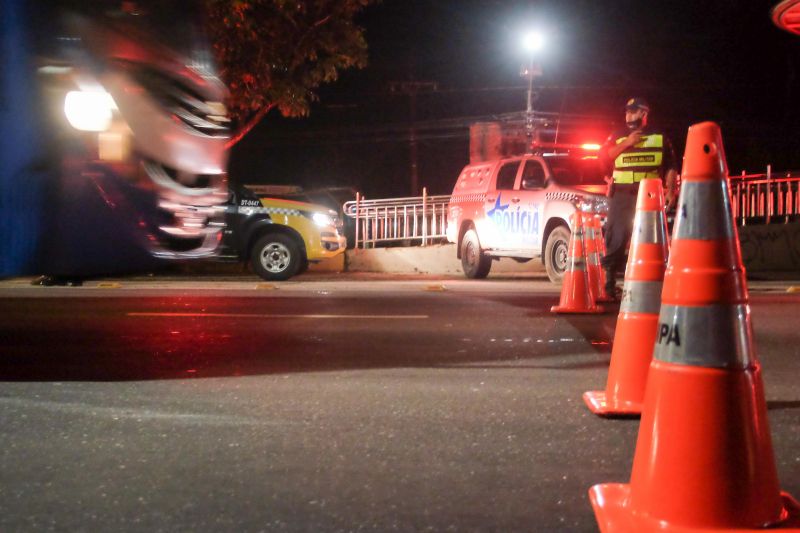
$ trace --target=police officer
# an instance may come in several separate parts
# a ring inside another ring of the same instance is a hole
[[[642,98],[637,97],[629,99],[625,107],[625,120],[627,128],[612,134],[601,149],[600,156],[612,171],[608,189],[609,205],[605,236],[606,253],[602,263],[606,276],[606,292],[608,296],[616,298],[616,274],[623,268],[632,232],[639,183],[644,179],[661,178],[666,188],[665,196],[668,209],[674,207],[677,200],[676,183],[677,174],[674,151],[669,139],[661,132],[648,126],[649,104]]]

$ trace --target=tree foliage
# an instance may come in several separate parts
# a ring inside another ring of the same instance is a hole
[[[367,47],[363,30],[353,20],[362,9],[377,0],[205,0],[208,12],[208,30],[214,46],[223,79],[230,89],[229,109],[233,118],[244,125],[245,133],[271,109],[277,107],[284,116],[304,116],[308,114],[311,102],[318,99],[316,91],[321,84],[334,81],[341,69],[365,67],[367,58]]]

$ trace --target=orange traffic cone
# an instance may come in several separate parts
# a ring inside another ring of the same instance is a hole
[[[637,416],[641,413],[648,369],[650,365],[658,327],[658,318],[661,302],[661,293],[668,252],[666,234],[667,230],[662,183],[661,179],[646,179],[640,183],[630,249],[625,275],[623,292],[616,327],[607,383],[605,391],[587,391],[582,397],[591,411],[602,416]]]
[[[590,289],[595,302],[609,302],[613,300],[607,296],[604,285],[604,277],[598,245],[598,233],[601,234],[602,232],[598,225],[599,220],[593,215],[583,213],[582,217],[584,220],[585,232],[584,239],[586,246],[587,272],[587,277]]]
[[[683,167],[683,183],[668,265],[665,275],[657,337],[648,379],[630,484],[594,485],[589,493],[601,531],[682,531],[740,529],[786,526],[798,510],[797,503],[779,489],[769,430],[760,367],[753,348],[748,298],[736,227],[733,223],[726,166],[719,126],[707,121],[689,128]]]
[[[581,212],[576,210],[571,218],[573,229],[569,243],[567,268],[562,283],[562,289],[559,305],[551,307],[551,312],[558,313],[598,313],[603,312],[602,307],[596,305],[589,287],[584,250],[584,231]]]
[[[605,242],[603,234],[602,223],[600,215],[594,215],[593,219],[595,226],[596,247],[598,255],[598,261],[602,266],[603,259],[606,254]],[[605,269],[600,268],[600,278],[599,282],[603,292],[605,299],[599,301],[614,301],[613,295],[608,295],[605,290],[606,282],[606,276]]]

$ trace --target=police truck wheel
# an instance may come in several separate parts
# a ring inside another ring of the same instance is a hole
[[[461,243],[461,261],[464,274],[471,279],[481,279],[487,277],[491,267],[491,258],[485,255],[481,250],[477,234],[474,230],[468,230],[463,237]]]
[[[280,281],[288,279],[296,274],[302,259],[300,248],[293,238],[277,233],[264,236],[257,241],[251,251],[251,265],[255,273],[262,278],[269,281]]]
[[[561,284],[567,266],[568,256],[568,249],[570,236],[570,232],[568,228],[564,226],[557,226],[549,235],[546,242],[544,261],[547,274],[551,282]]]

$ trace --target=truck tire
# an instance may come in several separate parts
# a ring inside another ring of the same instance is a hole
[[[562,282],[567,265],[569,247],[570,231],[568,227],[561,225],[554,228],[548,236],[545,247],[544,261],[547,274],[551,282],[558,284]]]
[[[301,257],[301,259],[300,263],[296,272],[296,275],[298,275],[306,272],[309,268],[310,264],[308,260],[304,257]]]
[[[486,278],[491,268],[492,259],[484,254],[481,249],[477,234],[474,229],[470,229],[464,235],[461,241],[461,257],[462,269],[467,278],[474,279],[479,279]]]
[[[301,248],[292,237],[279,233],[272,233],[259,238],[252,247],[250,255],[251,266],[254,272],[264,280],[273,281],[281,281],[289,279],[296,274],[301,263],[305,258],[301,257]]]

